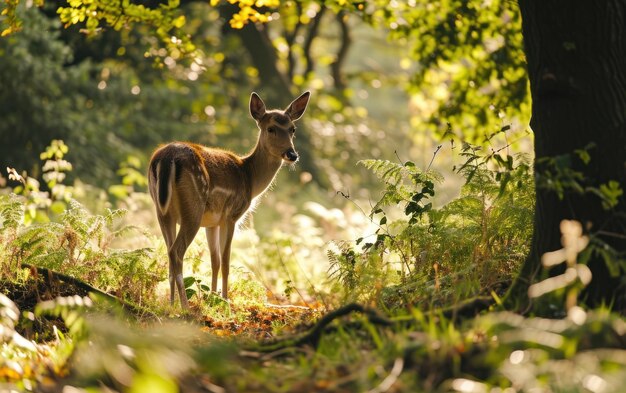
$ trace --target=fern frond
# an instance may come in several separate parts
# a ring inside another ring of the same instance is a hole
[[[39,249],[40,253],[32,253],[22,262],[32,265],[36,266],[43,267],[53,270],[59,270],[60,267],[63,266],[64,262],[68,260],[68,255],[65,249],[49,251],[50,250],[43,248],[45,249]]]
[[[61,214],[61,221],[66,225],[74,229],[80,238],[86,238],[89,232],[90,224],[90,215],[86,208],[77,201],[73,199],[69,201],[67,209]]]
[[[403,164],[386,160],[368,159],[358,161],[357,163],[372,171],[375,175],[387,184],[398,186],[402,183],[420,184],[424,181],[431,181],[435,183],[439,183],[443,182],[444,178],[441,174],[433,170],[423,171],[412,162],[408,161]]]
[[[11,246],[15,250],[14,254],[19,257],[19,262],[24,262],[39,265],[43,262],[47,262],[45,256],[49,254],[58,248],[59,237],[63,232],[63,226],[57,223],[46,223],[26,227],[19,231]],[[59,260],[55,257],[52,262],[52,265],[44,265],[49,266],[54,265]]]
[[[9,228],[16,229],[23,223],[24,217],[24,202],[22,198],[12,193],[13,194],[0,196],[0,229]]]
[[[109,225],[113,224],[116,220],[119,220],[123,218],[128,214],[128,210],[126,209],[120,208],[122,209],[107,209],[107,213],[104,216],[106,223]]]
[[[399,183],[402,179],[402,173],[404,166],[401,164],[385,160],[368,159],[359,161],[356,163],[362,165],[373,172],[376,176],[386,183],[395,185]]]
[[[149,230],[143,227],[132,225],[125,225],[119,229],[112,231],[111,230],[110,236],[115,239],[120,238],[120,237],[129,233],[134,232],[138,233],[147,237],[150,237],[151,234],[150,234]]]

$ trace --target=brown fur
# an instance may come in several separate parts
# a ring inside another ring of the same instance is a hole
[[[285,160],[294,162],[292,157],[297,157],[293,145],[294,122],[303,115],[310,95],[306,92],[295,100],[283,111],[266,111],[264,103],[254,92],[251,97],[250,111],[260,130],[259,137],[255,147],[249,154],[241,157],[229,151],[186,142],[175,142],[159,147],[152,156],[149,167],[149,188],[151,196],[157,207],[157,217],[168,249],[170,285],[170,302],[174,303],[174,292],[177,288],[183,308],[188,307],[182,276],[183,255],[200,227],[205,227],[211,255],[212,269],[212,290],[216,292],[218,271],[222,269],[222,297],[227,298],[230,248],[236,224],[249,209],[253,200],[267,189]],[[176,234],[176,224],[181,226]]]

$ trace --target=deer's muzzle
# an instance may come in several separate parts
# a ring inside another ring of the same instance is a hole
[[[295,163],[298,159],[299,157],[297,152],[292,148],[290,148],[283,153],[282,158],[286,161],[290,162],[291,163]]]

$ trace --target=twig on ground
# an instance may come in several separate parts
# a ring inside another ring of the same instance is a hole
[[[306,306],[290,305],[282,305],[267,303],[263,305],[268,308],[290,309],[292,309],[312,310],[311,308]]]
[[[404,367],[404,360],[402,357],[398,357],[395,361],[391,371],[389,375],[375,388],[368,391],[368,393],[383,393],[388,391],[393,385],[395,383],[402,372]]]

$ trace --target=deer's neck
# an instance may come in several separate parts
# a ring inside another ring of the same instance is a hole
[[[252,152],[243,158],[244,164],[247,168],[250,178],[252,196],[253,198],[263,193],[272,183],[275,177],[282,165],[282,159],[270,155],[268,151],[264,149],[261,143],[257,142],[257,144]]]

